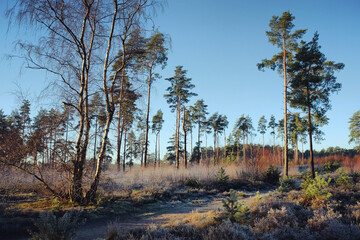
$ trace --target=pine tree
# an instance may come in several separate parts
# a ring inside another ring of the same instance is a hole
[[[167,88],[168,93],[163,96],[166,98],[172,112],[176,111],[176,122],[175,135],[176,167],[179,168],[180,164],[180,155],[179,148],[180,140],[179,142],[180,130],[179,132],[180,124],[180,118],[181,120],[180,113],[182,108],[185,104],[189,102],[190,97],[198,95],[190,91],[196,86],[191,83],[191,78],[186,77],[187,70],[183,70],[183,66],[177,66],[175,70],[175,76],[165,79],[170,82],[171,86]]]
[[[350,125],[349,128],[350,132],[349,137],[349,143],[353,142],[358,145],[359,145],[358,151],[360,151],[360,110],[356,112],[352,116],[349,121]]]
[[[315,176],[314,161],[313,154],[312,137],[319,127],[327,123],[326,112],[331,108],[329,94],[338,92],[341,88],[341,84],[337,82],[333,72],[344,69],[344,64],[331,61],[327,61],[325,55],[320,52],[320,47],[318,43],[319,34],[315,33],[312,41],[302,44],[295,57],[295,61],[290,64],[289,73],[293,78],[291,85],[291,89],[289,97],[291,106],[307,112],[308,130],[310,149],[311,170],[313,179]]]
[[[281,17],[273,16],[269,23],[270,31],[266,31],[266,34],[270,43],[277,46],[282,51],[273,56],[270,60],[266,59],[262,60],[262,62],[257,65],[259,70],[263,70],[266,66],[273,70],[277,69],[279,73],[283,76],[284,80],[284,138],[285,142],[284,147],[284,176],[288,176],[288,144],[287,121],[287,117],[288,113],[287,108],[287,100],[288,84],[292,80],[288,78],[288,64],[292,61],[294,53],[295,53],[298,47],[297,40],[305,34],[306,30],[297,30],[292,33],[291,32],[294,26],[293,21],[295,18],[289,11],[283,13]]]

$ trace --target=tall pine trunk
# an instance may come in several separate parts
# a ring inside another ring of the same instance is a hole
[[[158,138],[158,166],[160,167],[161,156],[160,153],[160,130],[158,134],[159,135]]]
[[[197,163],[200,164],[200,160],[202,157],[200,150],[201,149],[200,145],[201,141],[200,143],[201,128],[201,120],[199,116],[198,123],[198,152]]]
[[[177,107],[176,122],[175,142],[176,158],[175,157],[176,164],[176,168],[179,169],[180,164],[180,160],[179,145],[180,147],[179,141],[179,137],[180,119],[180,100],[178,99]]]
[[[186,119],[185,112],[186,110],[184,106],[183,108],[183,124],[184,140],[184,167],[187,168],[187,146],[186,148],[187,144],[187,138],[186,123]]]
[[[145,140],[144,159],[143,157],[144,163],[144,167],[148,166],[147,165],[148,146],[148,141],[149,123],[149,118],[150,104],[150,100],[151,82],[151,73],[150,71],[148,83],[147,105],[146,122]]]
[[[123,157],[123,164],[122,169],[123,167],[123,172],[125,172],[126,168],[126,149],[127,133],[127,129],[124,129],[125,133],[124,131],[124,142]]]
[[[216,136],[216,132],[214,130],[214,137],[213,135],[214,141],[214,146],[213,153],[213,157],[214,167],[216,164],[216,140],[217,140]]]
[[[245,135],[243,138],[243,162],[246,163],[246,155],[245,144],[246,146],[245,141]]]
[[[315,172],[314,163],[313,152],[312,135],[312,127],[311,114],[310,101],[310,97],[309,88],[307,85],[307,91],[308,109],[308,119],[309,127],[308,131],[309,137],[309,142],[310,158],[311,170],[312,178],[315,178]]]
[[[288,176],[288,143],[287,115],[287,74],[286,55],[286,47],[284,33],[283,35],[283,63],[284,83],[284,133],[285,137],[284,142],[285,140],[284,147],[284,176]]]

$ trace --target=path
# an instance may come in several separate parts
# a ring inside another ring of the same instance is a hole
[[[120,218],[112,217],[111,219],[101,220],[94,220],[87,223],[83,226],[79,228],[76,234],[76,240],[90,239],[88,240],[97,239],[104,239],[105,235],[107,232],[109,225],[117,226],[118,231],[127,231],[131,229],[141,228],[153,225],[165,225],[171,222],[181,222],[189,213],[194,212],[204,213],[204,212],[221,210],[223,209],[221,200],[226,196],[220,194],[214,196],[202,197],[197,199],[185,201],[173,201],[160,204],[153,208],[145,210],[141,215],[133,216],[123,216]],[[245,204],[250,204],[256,193],[252,192],[253,193],[248,193],[248,197],[244,199]]]

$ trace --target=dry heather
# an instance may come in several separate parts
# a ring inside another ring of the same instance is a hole
[[[246,239],[297,239],[301,240],[310,239],[343,239],[347,240],[356,239],[360,239],[360,224],[359,220],[360,212],[360,203],[348,206],[341,210],[337,209],[339,205],[329,203],[321,209],[314,209],[311,207],[307,207],[294,200],[290,200],[283,194],[275,192],[263,195],[258,201],[253,201],[250,207],[250,211],[251,219],[244,225],[237,222],[231,222],[228,218],[221,221],[209,221],[208,217],[215,213],[213,212],[199,216],[193,213],[185,220],[177,225],[165,226],[152,226],[145,229],[138,229],[123,233],[120,225],[113,224],[109,229],[106,239],[150,239],[182,239],[193,240]],[[207,224],[201,224],[202,221]]]

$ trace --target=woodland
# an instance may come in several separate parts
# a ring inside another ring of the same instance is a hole
[[[46,72],[52,76],[54,88],[61,93],[61,107],[42,108],[37,112],[32,112],[32,103],[27,99],[22,100],[20,107],[7,114],[0,109],[0,239],[256,239],[360,239],[360,109],[349,120],[349,141],[357,146],[352,149],[332,147],[318,151],[313,150],[313,141],[325,141],[322,128],[329,120],[327,114],[331,107],[331,96],[342,89],[336,74],[345,68],[345,63],[328,60],[319,43],[320,36],[316,31],[309,42],[302,39],[308,29],[297,29],[292,21],[296,18],[289,10],[268,20],[269,28],[263,35],[278,53],[260,60],[254,68],[264,72],[277,71],[279,81],[283,82],[283,117],[277,120],[274,115],[254,120],[248,114],[241,114],[235,123],[229,123],[227,116],[218,112],[209,113],[207,104],[196,92],[196,86],[182,65],[176,66],[172,76],[161,77],[161,72],[167,65],[170,42],[169,36],[154,28],[148,30],[148,21],[161,6],[161,2],[153,0],[41,0],[35,1],[19,0],[5,12],[12,26],[34,28],[43,31],[36,44],[20,40],[17,44],[21,58],[28,68]],[[163,129],[163,109],[158,109],[151,117],[151,95],[155,81],[166,80],[169,87],[162,94],[176,120],[173,129]],[[162,131],[172,131],[165,153],[161,151]],[[273,144],[265,144],[265,134],[271,134]],[[262,142],[253,142],[255,134],[262,137]],[[139,100],[145,101],[145,109],[140,107]],[[149,149],[150,141],[156,149]],[[282,140],[277,145],[275,139]]]

